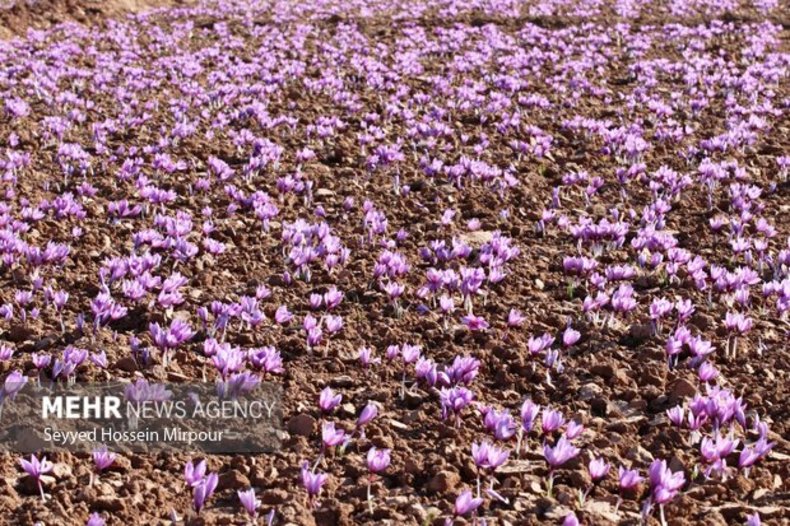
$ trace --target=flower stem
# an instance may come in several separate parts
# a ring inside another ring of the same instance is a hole
[[[368,477],[367,492],[367,500],[369,512],[372,516],[374,511],[371,490],[371,477]]]
[[[37,480],[37,484],[40,494],[42,501],[42,502],[46,502],[46,496],[43,489],[43,486],[39,476],[39,478],[35,479]]]
[[[549,472],[547,484],[547,495],[550,499],[552,496],[553,488],[554,474],[553,470],[550,470]]]

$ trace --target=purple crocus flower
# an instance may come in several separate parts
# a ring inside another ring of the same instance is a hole
[[[597,483],[601,481],[609,472],[611,466],[602,458],[597,458],[591,460],[588,465],[589,474],[593,482]]]
[[[284,371],[282,358],[280,352],[271,346],[268,346],[257,349],[251,349],[248,353],[248,358],[253,365],[266,373],[273,374],[283,373]]]
[[[91,362],[99,368],[106,369],[108,365],[107,359],[106,352],[102,350],[101,352],[97,353],[92,353],[89,358]]]
[[[488,322],[482,317],[472,314],[461,317],[461,320],[467,327],[470,331],[485,331],[489,326]]]
[[[369,402],[363,409],[360,414],[357,420],[356,424],[357,428],[361,429],[373,420],[378,414],[378,410],[377,406]]]
[[[387,360],[391,361],[398,357],[399,356],[401,351],[399,346],[395,345],[390,345],[386,348],[385,355],[387,359]]]
[[[465,490],[457,497],[454,506],[454,512],[455,516],[464,516],[477,510],[483,502],[483,499],[478,497],[473,497],[471,490]]]
[[[430,387],[434,386],[439,378],[439,374],[437,365],[433,360],[429,359],[420,358],[415,365],[415,376],[418,380],[422,380]]]
[[[447,375],[450,381],[453,385],[458,384],[469,385],[477,375],[479,371],[480,361],[470,356],[456,356],[452,364],[447,371]]]
[[[35,455],[31,455],[30,460],[20,459],[20,463],[25,472],[36,481],[43,502],[46,501],[46,497],[44,493],[41,477],[45,474],[50,472],[54,467],[53,463],[49,461],[44,456],[39,460]]]
[[[246,490],[238,490],[237,494],[242,505],[249,517],[253,518],[257,516],[257,510],[261,503],[261,502],[256,496],[254,488],[250,488]]]
[[[569,440],[573,440],[580,436],[584,430],[584,426],[582,424],[575,421],[570,421],[566,427],[565,435]]]
[[[684,422],[684,410],[682,406],[678,405],[667,410],[666,413],[669,420],[674,426],[678,427],[682,427]]]
[[[492,432],[497,440],[505,441],[510,439],[516,433],[517,427],[509,411],[504,410],[500,412],[490,408],[481,408],[481,412],[484,412],[484,423],[487,430]]]
[[[86,521],[86,526],[105,526],[105,520],[99,513],[95,512],[89,516],[87,523]]]
[[[474,399],[474,393],[465,387],[460,386],[456,386],[451,388],[442,388],[440,391],[440,398],[442,409],[442,419],[446,419],[451,413],[458,419],[461,413]],[[457,420],[457,424],[460,425],[460,420]]]
[[[330,334],[334,334],[340,331],[344,325],[342,317],[336,316],[327,315],[324,319],[327,330]]]
[[[343,443],[346,438],[346,433],[341,429],[335,429],[335,422],[325,422],[322,426],[322,441],[324,446],[329,448],[337,446]]]
[[[115,460],[116,454],[112,452],[108,452],[106,448],[102,448],[94,451],[92,455],[96,471],[100,473],[111,466]]]
[[[199,514],[208,499],[214,492],[218,483],[218,477],[217,473],[211,473],[194,486],[193,487],[193,506],[197,513]]]
[[[562,340],[565,347],[570,347],[579,341],[581,334],[577,331],[570,327],[567,327],[563,334]]]
[[[0,407],[5,399],[13,400],[16,396],[24,387],[28,381],[28,379],[21,371],[15,370],[8,374],[4,382],[0,396]]]
[[[746,521],[746,526],[761,526],[761,519],[759,513],[755,512],[754,514],[748,515],[747,514]]]
[[[309,300],[309,305],[312,310],[318,310],[322,306],[324,299],[322,295],[314,293],[310,295]]]
[[[472,456],[478,468],[493,471],[506,462],[509,456],[509,451],[505,449],[497,447],[486,441],[486,442],[472,444]]]
[[[756,443],[751,446],[745,446],[739,454],[738,467],[747,470],[752,466],[772,449],[775,443],[769,443],[763,435]]]
[[[718,370],[711,363],[706,361],[701,364],[698,369],[698,375],[701,381],[707,383],[714,379],[718,376]]]
[[[202,460],[196,465],[191,461],[185,465],[184,474],[184,478],[189,487],[194,487],[204,479],[206,471],[206,460]]]
[[[337,287],[333,286],[323,295],[323,302],[327,310],[331,310],[337,307],[342,301],[344,297],[344,293],[336,288]]]
[[[418,345],[403,344],[401,347],[401,356],[405,364],[415,363],[421,356],[422,348]]]
[[[173,320],[169,328],[163,328],[157,323],[149,323],[149,332],[155,345],[164,353],[164,363],[166,366],[169,353],[192,338],[195,334],[190,325],[183,320],[177,318]]]
[[[285,325],[289,323],[293,319],[293,315],[288,309],[286,305],[280,305],[277,309],[275,313],[275,321],[280,325]]]
[[[666,461],[661,459],[656,459],[651,464],[649,470],[649,477],[651,485],[652,498],[655,503],[662,505],[674,499],[680,489],[685,483],[685,474],[681,471],[673,473],[668,467]]]
[[[376,474],[383,472],[389,466],[391,461],[390,450],[388,449],[376,449],[375,447],[371,447],[367,454],[367,467],[371,473]]]
[[[542,414],[541,425],[542,433],[546,435],[550,434],[560,429],[560,428],[565,422],[563,415],[558,411],[544,407]]]
[[[309,463],[306,462],[302,464],[301,475],[302,482],[308,494],[310,501],[314,502],[321,492],[323,486],[328,479],[328,475],[321,473],[315,473],[309,469]]]
[[[701,440],[700,450],[703,457],[708,463],[713,463],[714,470],[719,471],[723,470],[726,466],[723,460],[732,453],[739,443],[739,440],[734,440],[727,436],[717,433],[714,438],[706,437]]]
[[[373,357],[373,350],[369,347],[360,347],[359,352],[358,359],[364,368],[368,368],[372,364],[376,364],[381,362],[380,358]]]
[[[521,410],[522,427],[525,433],[529,433],[532,428],[540,410],[540,406],[533,403],[531,399],[526,399],[522,405]]]
[[[322,343],[323,339],[323,332],[320,327],[315,327],[307,331],[307,344],[310,349],[318,346]]]
[[[6,361],[11,359],[14,353],[14,349],[9,346],[4,344],[0,344],[0,361]]]
[[[335,394],[331,388],[327,386],[321,392],[319,396],[319,407],[323,413],[331,413],[342,401],[342,394]]]
[[[51,360],[51,356],[47,354],[33,353],[31,356],[34,366],[39,370],[46,368],[50,364]]]
[[[515,309],[510,309],[507,320],[507,326],[512,328],[521,326],[526,318],[523,315],[519,310]]]
[[[439,307],[443,314],[448,314],[455,310],[455,304],[453,298],[446,295],[442,295],[439,299]]]
[[[630,470],[620,465],[618,472],[619,485],[622,490],[629,490],[638,486],[644,479],[639,474],[639,470]]]
[[[544,445],[544,455],[549,465],[551,470],[554,470],[579,454],[580,450],[570,443],[565,436],[561,436],[553,448],[547,445],[549,444]]]

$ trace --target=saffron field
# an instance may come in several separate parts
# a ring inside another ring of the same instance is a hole
[[[0,400],[10,407],[22,386],[120,381],[143,391],[159,383],[210,382],[227,394],[270,381],[282,389],[283,441],[277,451],[263,454],[128,453],[109,443],[85,453],[51,450],[0,453],[0,524],[533,525],[671,525],[788,524],[790,511],[790,318],[790,6],[777,0],[297,0],[168,2],[16,1],[0,6]]]

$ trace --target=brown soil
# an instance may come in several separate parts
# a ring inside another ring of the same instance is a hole
[[[43,30],[62,23],[73,22],[85,25],[101,25],[109,17],[120,17],[162,7],[173,6],[185,6],[191,4],[191,0],[32,0],[14,0],[5,5],[0,4],[0,39],[6,39],[15,36],[24,36],[28,30]]]
[[[564,173],[581,168],[608,181],[601,194],[588,204],[578,195],[563,194],[565,214],[574,220],[583,213],[599,221],[619,202],[612,158],[601,153],[600,139],[584,139],[561,126],[573,116],[652,123],[648,108],[623,108],[615,97],[641,88],[627,75],[633,59],[613,42],[593,77],[596,85],[614,90],[612,101],[585,93],[576,108],[562,105],[567,98],[546,81],[558,72],[548,60],[538,72],[522,72],[531,92],[548,98],[553,109],[523,109],[522,119],[554,136],[551,158],[516,157],[495,122],[482,120],[475,108],[455,110],[446,144],[448,162],[475,155],[473,146],[483,132],[490,138],[484,161],[512,171],[519,184],[502,195],[474,181],[460,191],[442,178],[428,179],[411,151],[400,166],[402,181],[413,188],[410,200],[393,195],[390,173],[368,175],[358,141],[365,119],[325,93],[312,92],[300,82],[285,82],[265,99],[268,114],[298,116],[294,134],[265,128],[253,118],[239,117],[228,128],[248,128],[286,148],[279,165],[249,182],[238,176],[233,183],[247,195],[262,189],[274,196],[281,211],[267,234],[250,209],[226,214],[230,199],[218,181],[206,192],[190,191],[206,173],[209,156],[221,157],[239,173],[250,152],[242,154],[226,130],[209,140],[199,132],[168,149],[190,167],[174,175],[154,174],[148,153],[145,170],[164,187],[177,190],[179,199],[167,209],[191,211],[199,231],[203,206],[213,206],[217,229],[213,237],[229,247],[218,257],[203,253],[185,264],[164,264],[188,277],[185,303],[176,308],[197,326],[196,310],[214,300],[235,301],[266,283],[273,293],[263,306],[268,319],[257,329],[231,327],[227,341],[245,348],[274,344],[283,353],[286,424],[292,431],[281,452],[271,455],[209,457],[209,469],[221,472],[221,486],[199,518],[187,512],[191,524],[244,524],[235,490],[255,486],[265,510],[276,508],[278,524],[319,525],[386,524],[442,524],[459,492],[476,484],[469,445],[487,435],[478,414],[468,409],[460,431],[441,421],[437,391],[416,387],[402,400],[399,395],[402,365],[385,363],[366,371],[356,362],[356,349],[367,344],[381,359],[388,344],[415,343],[441,365],[467,353],[482,361],[481,375],[472,386],[478,401],[514,412],[527,396],[584,424],[583,454],[558,472],[553,499],[544,496],[545,465],[537,436],[528,438],[528,454],[503,466],[496,487],[511,503],[486,502],[481,511],[490,524],[557,524],[575,507],[576,491],[589,483],[585,465],[592,453],[645,471],[652,458],[664,458],[690,478],[700,453],[664,418],[664,411],[701,389],[693,370],[667,370],[661,338],[641,331],[651,297],[692,297],[700,311],[692,322],[697,332],[723,348],[722,320],[728,308],[720,302],[708,308],[706,296],[687,282],[672,286],[652,274],[639,281],[640,314],[603,329],[580,317],[583,290],[569,299],[561,259],[577,252],[574,240],[556,229],[538,235],[534,226]],[[310,80],[343,67],[317,58],[322,44],[346,45],[350,25],[369,51],[376,42],[409,50],[412,30],[424,30],[439,48],[450,45],[454,25],[475,30],[456,52],[441,51],[421,57],[424,70],[403,80],[415,92],[433,93],[432,76],[462,80],[451,66],[495,32],[499,38],[521,38],[525,49],[557,52],[540,39],[557,36],[565,42],[610,34],[605,12],[583,30],[570,15],[501,18],[466,12],[453,17],[432,12],[400,21],[354,13],[286,16],[261,9],[250,16],[230,1],[227,11],[192,9],[180,2],[59,0],[17,4],[0,12],[0,29],[7,37],[24,35],[29,28],[44,30],[43,43],[90,40],[55,24],[77,21],[104,35],[117,31],[106,23],[117,20],[136,34],[143,50],[133,64],[146,69],[157,59],[218,45],[239,64],[249,64],[267,38],[292,38],[300,19],[310,25],[304,50],[278,50],[280,62],[291,56],[304,60]],[[103,259],[133,252],[132,233],[151,227],[153,214],[115,223],[108,220],[107,203],[125,198],[142,203],[134,182],[115,179],[121,162],[92,151],[101,160],[88,180],[99,190],[95,197],[82,199],[87,215],[83,221],[48,219],[35,223],[24,239],[40,247],[50,239],[73,244],[68,263],[45,277],[70,293],[66,334],[61,336],[58,320],[41,301],[41,318],[24,323],[2,321],[2,338],[17,350],[11,362],[0,362],[3,373],[18,368],[34,376],[30,352],[59,353],[68,344],[108,352],[109,370],[86,367],[79,371],[79,381],[137,378],[180,381],[198,378],[207,367],[201,352],[203,333],[181,348],[167,369],[158,363],[142,371],[128,366],[130,336],[148,341],[148,322],[162,321],[162,309],[142,307],[99,333],[95,341],[75,330],[75,315],[90,312]],[[745,476],[739,471],[727,482],[696,480],[667,509],[670,524],[743,524],[747,513],[760,512],[766,525],[790,522],[789,324],[772,313],[755,317],[759,329],[744,338],[736,360],[715,362],[726,384],[769,424],[776,451]],[[91,512],[100,512],[109,524],[168,524],[172,509],[182,518],[192,502],[181,473],[190,455],[128,455],[89,488],[90,457],[60,452],[47,455],[58,465],[57,481],[46,488],[52,499],[42,504],[10,453],[0,456],[0,524],[84,524]],[[455,322],[446,330],[436,314],[419,314],[414,291],[424,283],[427,266],[418,258],[419,249],[434,240],[470,235],[464,224],[477,217],[485,234],[499,229],[522,250],[502,285],[491,286],[475,310],[492,324],[488,331],[471,333]],[[283,222],[312,216],[314,205],[321,205],[334,232],[354,252],[348,265],[339,272],[316,271],[311,282],[285,286],[280,277],[285,267],[279,242]],[[325,459],[320,467],[331,475],[317,509],[309,507],[299,480],[300,462],[317,458],[320,447],[318,392],[328,384],[344,395],[344,404],[332,418],[350,428],[358,411],[369,399],[381,404],[381,414],[341,457]],[[15,132],[34,161],[20,176],[12,202],[15,218],[29,200],[56,199],[62,178],[54,145],[40,133],[49,108],[37,101],[26,118],[0,122],[0,146]],[[396,317],[383,294],[369,283],[382,247],[362,243],[362,202],[367,198],[388,215],[388,237],[405,227],[410,236],[397,246],[411,262],[403,316]],[[330,342],[327,355],[309,353],[297,323],[283,329],[270,322],[278,305],[287,304],[299,321],[309,312],[308,295],[337,284],[347,295],[338,310],[346,325]],[[695,186],[667,217],[682,246],[714,263],[730,264],[722,240],[711,233],[704,191]],[[106,140],[112,148],[155,146],[160,130],[175,126],[171,101],[190,98],[167,79],[140,92],[141,99],[158,102],[147,125],[123,127]],[[765,188],[776,179],[775,158],[790,151],[790,128],[785,117],[774,118],[750,149],[726,156],[748,168],[753,183]],[[564,358],[565,372],[547,385],[542,362],[530,363],[528,337],[546,332],[560,335],[570,316],[583,337]],[[619,515],[612,514],[618,487],[612,474],[577,513],[584,524],[638,524],[639,494],[626,499]],[[738,57],[761,17],[752,11],[733,14],[725,33],[702,43],[709,53]],[[643,32],[652,38],[646,58],[682,61],[681,51],[651,25],[671,22],[665,9],[657,9],[632,22],[631,34]],[[760,199],[778,232],[771,250],[778,250],[790,234],[790,186],[783,184]],[[91,124],[117,114],[118,101],[110,90],[96,93],[86,122],[68,132],[69,141],[93,147]],[[371,516],[365,498],[365,453],[371,445],[393,449],[393,464],[375,486],[375,510]],[[323,116],[338,116],[348,123],[311,162],[298,162],[296,151],[317,144],[304,130]],[[691,141],[725,130],[724,96],[717,96],[709,108],[687,121],[697,126]],[[300,170],[313,182],[314,204],[304,207],[301,197],[277,195],[275,179]],[[14,290],[28,288],[26,270],[2,267],[0,303],[14,303]],[[644,159],[651,171],[663,165],[689,170],[675,149],[658,144]],[[383,113],[382,92],[350,79],[345,79],[362,106]],[[786,72],[790,33],[785,27],[774,52],[783,53],[785,73],[775,87],[777,108],[790,97]],[[186,22],[194,22],[194,37],[177,50],[160,44],[161,35]],[[651,197],[649,189],[635,183],[628,205],[640,213]],[[603,256],[603,263],[634,263],[634,252],[627,246]],[[205,56],[195,82],[210,87],[215,58]],[[523,329],[506,329],[509,309],[518,307],[527,318]],[[679,79],[665,78],[651,90],[670,96],[682,84]],[[392,138],[408,136],[404,120],[396,116],[386,123]],[[467,77],[492,87],[484,66],[471,64]],[[80,54],[73,63],[99,74],[94,57]],[[460,212],[451,226],[438,222],[448,206]],[[185,6],[134,17],[123,16],[174,3]],[[202,133],[212,121],[193,115]],[[71,228],[79,224],[85,235],[72,241]],[[356,208],[345,213],[343,201],[354,196]],[[117,53],[117,42],[101,43],[109,53]],[[684,21],[690,27],[707,18],[701,15]],[[729,207],[724,189],[716,207]],[[223,48],[234,37],[240,46]],[[476,138],[462,144],[463,132]],[[67,187],[75,192],[81,178]]]

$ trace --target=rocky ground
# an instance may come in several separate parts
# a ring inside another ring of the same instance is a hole
[[[0,455],[0,523],[85,524],[94,512],[108,524],[248,524],[236,492],[253,487],[261,501],[258,523],[273,509],[274,524],[532,524],[561,524],[571,512],[584,524],[639,524],[644,503],[655,503],[647,523],[660,523],[655,480],[621,492],[617,467],[638,469],[644,478],[656,458],[685,479],[665,507],[667,524],[742,524],[756,512],[767,525],[790,521],[788,436],[790,361],[790,150],[787,5],[703,2],[423,2],[105,2],[17,1],[0,9],[0,58],[2,203],[0,207],[0,371],[65,380],[52,366],[75,348],[107,356],[78,362],[72,375],[79,383],[114,379],[180,382],[220,376],[206,350],[216,339],[237,353],[274,345],[284,369],[265,378],[283,385],[287,438],[277,454],[207,457],[220,482],[198,515],[182,471],[198,454],[119,455],[91,486],[91,455],[43,451],[55,464],[45,481],[46,501],[13,452]],[[319,459],[324,421],[351,432],[362,407],[375,404],[379,415],[343,449],[322,455],[315,472],[329,474],[319,496],[311,502],[303,485],[302,462]],[[557,469],[549,496],[543,445],[552,446],[572,421],[585,427],[573,442],[580,452]],[[172,347],[173,360],[166,364],[149,327],[185,320],[195,333]],[[530,431],[519,415],[525,399],[563,414],[562,431],[542,433],[545,411]],[[493,470],[477,467],[470,448],[485,439],[510,452],[507,461]],[[374,482],[369,507],[367,454],[371,447],[391,449],[391,463]],[[458,421],[443,417],[442,401],[462,387],[475,396]],[[475,512],[453,514],[457,496],[476,487],[482,471],[483,502]],[[671,423],[666,412],[677,405],[699,417],[697,431]],[[485,426],[488,408],[513,414],[504,436]],[[317,400],[325,386],[344,397],[332,414],[322,414]],[[749,469],[740,454],[761,440],[773,446]],[[705,457],[705,440],[738,440],[731,452]],[[470,379],[453,377],[456,356],[479,361]],[[612,469],[599,483],[591,480],[589,460],[603,457]],[[716,415],[727,396],[743,399],[727,417]],[[314,298],[342,291],[338,306]],[[545,334],[556,340],[542,349],[531,339]],[[727,314],[751,319],[751,327],[728,322]],[[422,362],[409,361],[409,345],[419,346]],[[69,293],[61,307],[52,299],[58,290]],[[359,359],[362,347],[373,352],[370,364]],[[661,299],[670,311],[651,318]],[[580,334],[563,344],[568,326]],[[250,359],[239,366],[260,375]],[[719,375],[702,379],[710,365]]]

